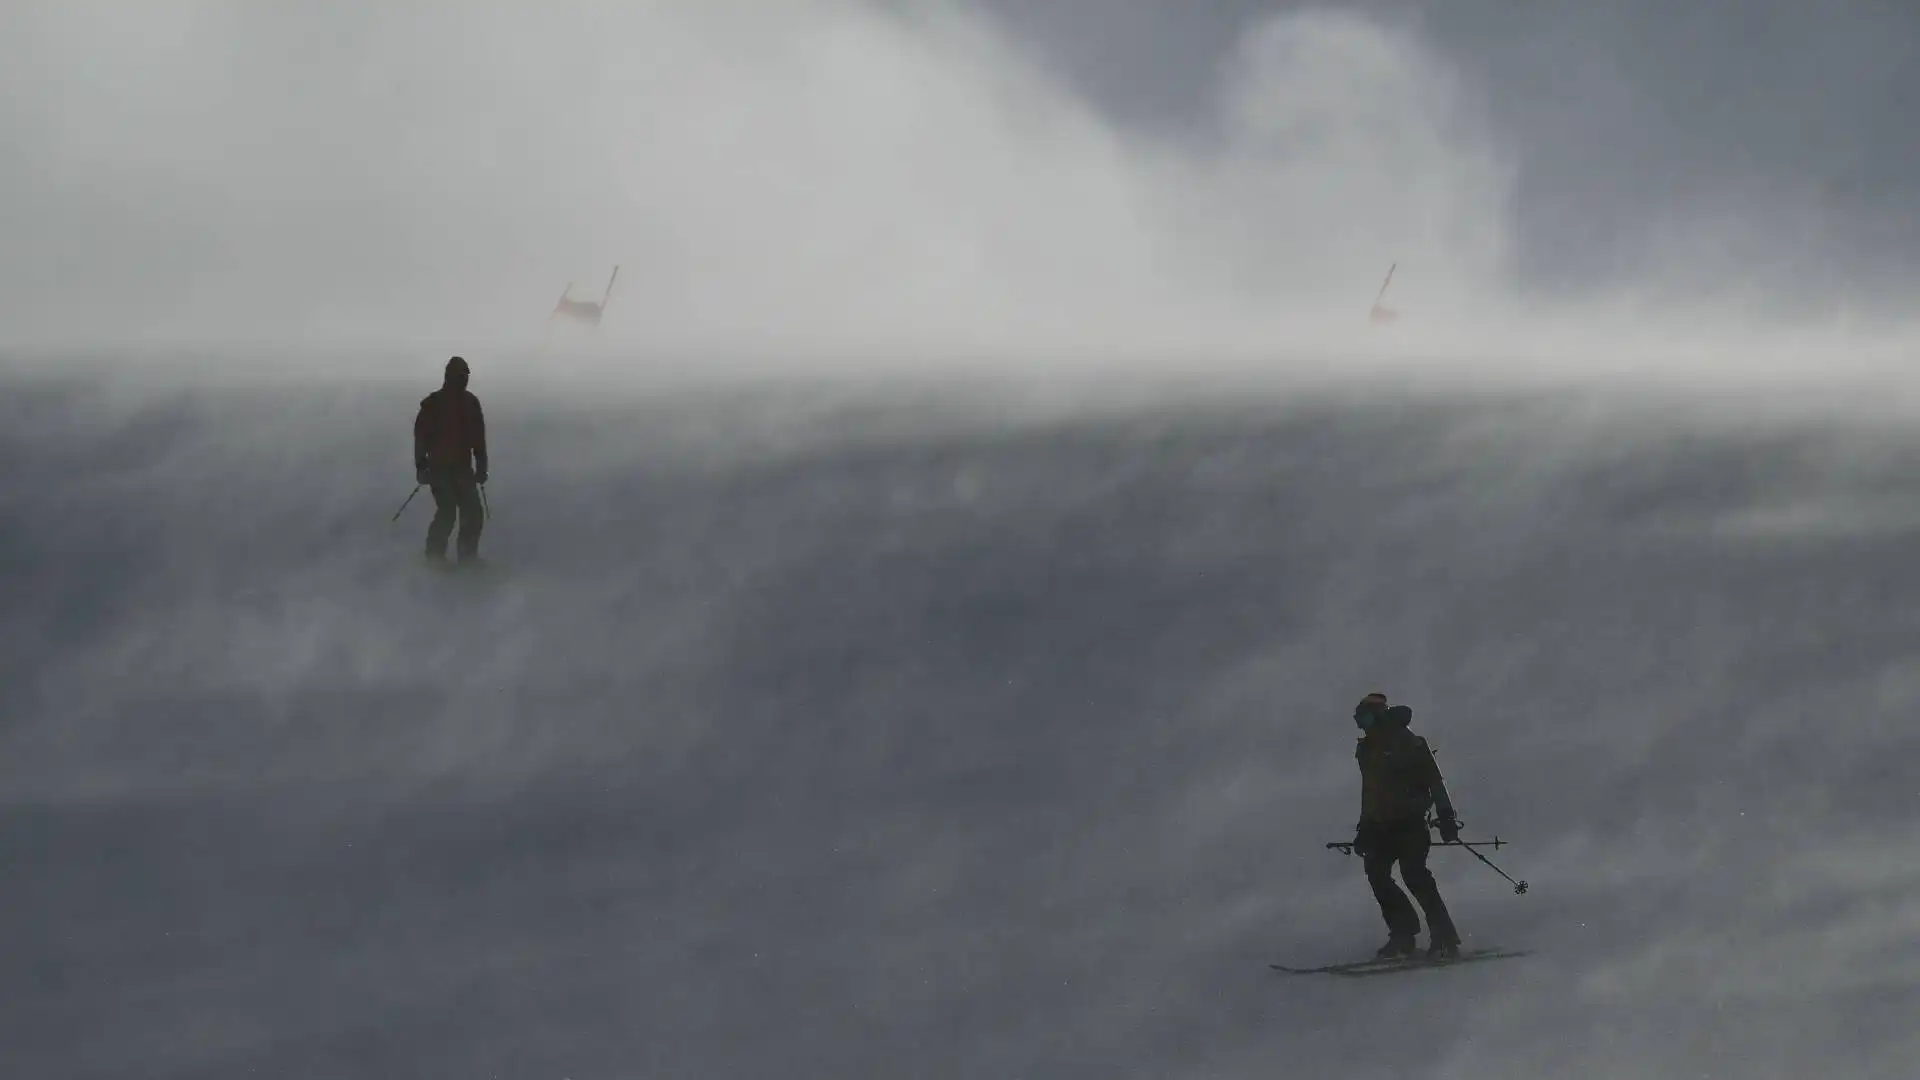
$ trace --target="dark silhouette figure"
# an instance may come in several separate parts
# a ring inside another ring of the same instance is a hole
[[[1382,958],[1412,955],[1421,922],[1407,896],[1392,879],[1393,866],[1398,862],[1402,879],[1425,914],[1430,934],[1429,959],[1457,956],[1460,938],[1427,864],[1431,843],[1426,816],[1430,807],[1436,809],[1443,842],[1457,842],[1459,827],[1449,795],[1427,742],[1409,730],[1413,710],[1403,705],[1389,706],[1384,693],[1365,697],[1355,709],[1354,720],[1364,733],[1357,746],[1356,757],[1362,779],[1362,808],[1352,849],[1363,857],[1366,876],[1390,931],[1390,940],[1377,952]]]
[[[478,398],[466,389],[470,378],[470,367],[457,355],[447,362],[443,387],[422,400],[414,425],[414,457],[417,483],[429,485],[437,508],[427,533],[425,553],[430,560],[445,563],[449,537],[458,521],[457,553],[462,564],[477,561],[484,511],[478,488],[488,481],[488,456],[483,413]]]

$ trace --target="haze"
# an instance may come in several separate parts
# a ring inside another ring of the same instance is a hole
[[[1912,126],[1917,14],[1898,4],[1455,0],[1423,6],[983,0],[981,4],[15,4],[0,6],[0,908],[0,1073],[81,1080],[386,1077],[775,1077],[1910,1078],[1916,1058],[1920,660],[1912,317],[1920,199]],[[1369,956],[1385,932],[1356,862],[1325,848],[1354,827],[1353,701],[1377,689],[1414,708],[1473,838],[1495,836],[1525,895],[1455,849],[1433,863],[1468,944],[1528,950],[1525,958],[1366,980],[1285,978],[1268,968]],[[453,353],[469,358],[493,443],[482,574],[427,574],[408,426]],[[546,322],[563,285],[595,297],[613,264],[624,267],[599,335]],[[1383,271],[1396,263],[1390,327],[1367,320]]]
[[[598,341],[560,344],[658,370],[753,356],[898,369],[981,360],[1237,357],[1257,367],[1335,349],[1425,354],[1449,342],[1573,366],[1568,347],[1647,346],[1779,344],[1779,333],[1893,336],[1907,318],[1918,167],[1897,131],[1914,82],[1912,14],[1880,5],[1696,5],[1680,20],[1647,5],[1305,6],[862,4],[809,3],[331,7],[205,3],[10,5],[2,35],[8,241],[0,258],[0,333],[17,354],[114,346],[246,349],[324,347],[333,365],[387,370],[385,346],[473,352],[539,349],[551,301],[570,279],[594,294],[614,263],[624,266],[619,305]],[[1388,264],[1398,263],[1395,302],[1415,323],[1394,339],[1355,331]]]

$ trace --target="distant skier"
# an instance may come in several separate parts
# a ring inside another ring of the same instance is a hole
[[[457,553],[461,564],[476,562],[484,512],[477,487],[488,480],[488,458],[483,411],[477,397],[467,390],[471,370],[464,359],[456,355],[446,363],[443,387],[422,400],[414,425],[414,459],[417,483],[430,486],[436,509],[426,537],[425,554],[435,564],[445,564],[449,537],[458,521]]]
[[[1431,842],[1425,817],[1430,807],[1436,808],[1442,841],[1457,842],[1460,825],[1427,741],[1408,730],[1413,711],[1405,705],[1389,706],[1385,694],[1371,693],[1361,700],[1354,712],[1355,722],[1365,735],[1357,743],[1356,756],[1362,779],[1362,805],[1352,849],[1364,859],[1365,874],[1390,931],[1390,939],[1376,954],[1384,959],[1414,954],[1421,920],[1391,875],[1397,861],[1403,879],[1426,915],[1430,935],[1429,960],[1457,957],[1460,939],[1427,863]]]

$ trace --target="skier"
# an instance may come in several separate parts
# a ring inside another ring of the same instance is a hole
[[[430,486],[437,510],[427,532],[425,553],[430,563],[445,565],[449,537],[458,519],[457,554],[462,565],[477,563],[479,538],[483,525],[483,508],[477,487],[488,480],[488,457],[483,413],[477,397],[467,390],[471,370],[463,357],[453,356],[446,365],[442,388],[422,399],[414,425],[414,459],[417,483]]]
[[[1442,841],[1457,842],[1460,824],[1427,742],[1409,730],[1413,710],[1404,705],[1389,706],[1385,694],[1370,693],[1355,707],[1354,720],[1363,733],[1355,750],[1362,781],[1362,805],[1352,849],[1363,857],[1366,876],[1392,936],[1376,955],[1384,959],[1413,955],[1421,923],[1405,893],[1394,882],[1391,871],[1397,861],[1403,880],[1425,913],[1430,936],[1428,959],[1449,959],[1459,956],[1459,936],[1427,864],[1431,843],[1425,817],[1430,807],[1436,808]]]

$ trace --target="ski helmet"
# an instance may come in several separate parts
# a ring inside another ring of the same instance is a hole
[[[1388,711],[1388,698],[1382,693],[1375,692],[1367,694],[1356,706],[1354,712],[1354,720],[1361,729],[1368,730]]]

